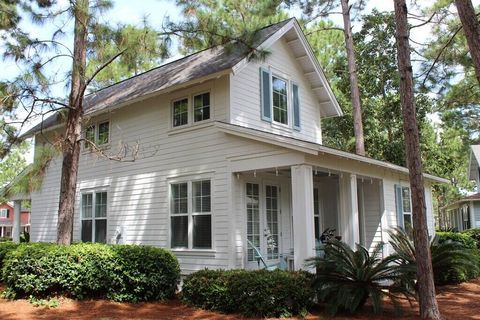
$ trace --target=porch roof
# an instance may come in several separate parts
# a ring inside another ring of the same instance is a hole
[[[409,172],[407,168],[384,161],[378,160],[368,157],[359,155],[325,146],[315,143],[299,139],[279,135],[228,123],[216,121],[215,125],[220,131],[237,136],[253,139],[259,141],[276,145],[313,155],[317,155],[328,154],[334,156],[358,161],[364,163],[377,166],[388,169],[408,175]],[[449,183],[451,182],[447,179],[424,173],[424,178],[432,182],[441,183]]]
[[[480,193],[476,193],[458,200],[453,203],[452,203],[441,208],[439,209],[442,210],[447,210],[456,208],[456,207],[461,205],[463,203],[473,202],[480,201]]]

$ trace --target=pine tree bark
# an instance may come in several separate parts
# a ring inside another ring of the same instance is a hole
[[[69,99],[69,107],[63,144],[63,156],[61,180],[57,229],[57,244],[71,245],[73,233],[74,209],[78,169],[80,153],[81,126],[83,115],[83,95],[85,83],[86,57],[89,9],[89,0],[77,0],[73,5],[75,21],[74,32],[74,43],[71,88]]]
[[[355,145],[356,153],[360,155],[365,155],[364,139],[362,117],[361,105],[358,81],[353,39],[351,26],[349,0],[341,0],[342,11],[344,24],[344,32],[346,47],[348,63],[349,76],[351,91],[352,112],[353,114],[354,125]]]
[[[473,6],[471,0],[455,0],[455,4],[461,21],[470,51],[474,66],[477,80],[480,85],[480,24],[477,17]]]
[[[422,319],[441,319],[435,294],[435,290],[427,225],[425,197],[420,150],[419,136],[414,99],[414,93],[412,69],[410,57],[409,34],[409,28],[407,20],[407,6],[405,0],[394,0],[396,28],[397,54],[398,66],[400,77],[400,94],[403,116],[403,123],[407,161],[408,166],[412,200],[414,240],[417,269],[418,289],[420,309],[420,315]]]

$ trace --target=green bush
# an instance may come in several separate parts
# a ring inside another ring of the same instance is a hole
[[[184,282],[182,294],[183,301],[191,305],[202,308],[230,313],[234,312],[248,316],[275,317],[283,316],[302,315],[312,304],[314,293],[311,287],[312,275],[306,272],[294,272],[278,270],[271,271],[265,270],[256,270],[252,271],[246,270],[202,270],[187,276]]]
[[[1,242],[0,240],[0,271],[3,265],[3,261],[7,253],[17,248],[18,246],[18,244],[16,244],[10,241],[6,242]]]
[[[475,240],[477,249],[479,249],[480,251],[480,228],[472,228],[474,229],[469,229],[461,232],[464,234],[466,234],[469,236],[473,239]]]
[[[396,257],[392,256],[381,258],[383,243],[376,245],[372,253],[362,246],[357,244],[356,250],[351,249],[346,243],[333,239],[325,247],[325,253],[323,257],[317,257],[310,259],[308,263],[316,268],[316,276],[314,284],[318,294],[318,299],[326,304],[327,309],[333,316],[340,310],[346,310],[353,313],[360,309],[370,297],[375,313],[381,313],[385,299],[389,297],[399,314],[401,310],[399,302],[400,295],[410,300],[415,297],[412,286],[413,280],[411,270],[396,263]]]
[[[458,243],[465,248],[469,249],[473,249],[477,248],[476,242],[469,234],[457,232],[437,232],[436,235],[438,243],[441,244],[445,242],[456,242]]]
[[[175,292],[180,272],[177,260],[171,253],[163,249],[151,247],[130,245],[116,246],[97,244],[76,244],[69,246],[62,246],[51,244],[32,243],[19,245],[15,250],[11,250],[5,257],[2,272],[2,278],[9,290],[17,296],[31,296],[39,298],[60,294],[80,299],[95,297],[104,297],[120,301],[130,301],[134,302],[161,299],[172,297]]]

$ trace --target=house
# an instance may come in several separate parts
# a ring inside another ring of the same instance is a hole
[[[15,213],[13,204],[7,203],[9,202],[5,202],[0,204],[0,238],[12,238],[13,235],[12,230],[13,232],[14,217]],[[30,211],[25,209],[21,210],[20,220],[21,224],[20,233],[29,232],[30,226]]]
[[[208,49],[164,65],[86,96],[84,137],[97,143],[101,151],[95,151],[84,142],[79,166],[73,237],[75,241],[146,244],[170,248],[178,257],[183,274],[205,268],[257,268],[253,250],[247,243],[247,239],[259,248],[270,263],[284,258],[293,269],[303,268],[305,259],[313,256],[322,231],[330,226],[349,244],[361,243],[370,249],[379,242],[387,240],[387,231],[390,227],[412,223],[408,170],[403,167],[323,146],[321,118],[342,116],[342,112],[324,74],[296,20],[290,19],[257,31],[258,47],[271,52],[264,61],[250,61],[240,52],[230,52],[222,48]],[[62,159],[56,158],[51,162],[43,180],[42,188],[32,194],[31,241],[55,241]],[[36,151],[60,134],[61,118],[53,115],[24,135],[35,136]],[[429,232],[434,233],[431,186],[448,180],[425,174],[425,183]],[[100,155],[123,155],[125,161],[110,161]]]
[[[480,193],[474,193],[442,208],[444,215],[444,220],[445,227],[455,229],[460,231],[472,228],[480,228]],[[480,183],[480,145],[472,145],[470,151],[469,170],[468,175],[469,179],[475,181],[478,190]]]

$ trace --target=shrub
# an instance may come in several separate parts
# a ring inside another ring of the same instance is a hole
[[[444,243],[445,242],[454,242],[458,243],[463,247],[469,249],[473,249],[477,248],[476,242],[469,234],[456,232],[437,232],[436,235],[436,240],[440,244]]]
[[[273,317],[297,315],[303,314],[312,305],[313,297],[313,291],[311,287],[312,276],[306,272],[296,272],[277,270],[272,271],[264,270],[256,270],[252,271],[246,270],[202,270],[187,276],[184,282],[182,294],[183,301],[191,305],[202,308],[220,311],[228,313],[234,312],[249,316]]]
[[[472,249],[472,243],[465,237],[456,237],[449,234],[441,233],[430,242],[430,247],[435,285],[441,285],[462,282],[478,276],[480,271],[480,258],[476,249]],[[414,243],[401,228],[396,228],[388,232],[391,238],[390,243],[396,252],[396,255],[401,264],[413,267],[413,273],[415,274],[416,263]],[[459,239],[458,241],[453,239]]]
[[[10,290],[18,296],[32,296],[38,298],[59,294],[77,298],[105,297],[117,300],[133,302],[167,298],[173,296],[179,277],[179,267],[176,258],[164,249],[139,246],[115,246],[99,244],[76,244],[69,246],[61,246],[53,244],[46,244],[35,243],[31,244],[22,244],[7,254],[2,271],[3,280]]]
[[[325,247],[325,255],[321,257],[316,257],[309,260],[309,264],[315,266],[317,270],[314,285],[317,291],[319,300],[326,303],[326,307],[333,316],[340,309],[353,313],[360,309],[370,296],[372,301],[374,312],[381,313],[385,296],[390,298],[397,311],[401,311],[398,301],[400,294],[408,299],[414,298],[414,294],[408,284],[412,282],[410,272],[404,272],[406,268],[402,267],[395,263],[396,257],[379,258],[383,247],[383,243],[378,244],[372,253],[359,244],[356,251],[352,250],[347,244],[337,240],[330,240]]]
[[[0,240],[0,271],[3,265],[3,261],[7,253],[17,248],[18,246],[18,244],[16,244],[10,241],[6,242],[1,242]]]
[[[472,228],[474,229],[469,229],[461,232],[464,234],[466,234],[470,236],[471,238],[475,240],[477,249],[479,249],[480,251],[480,228]]]

